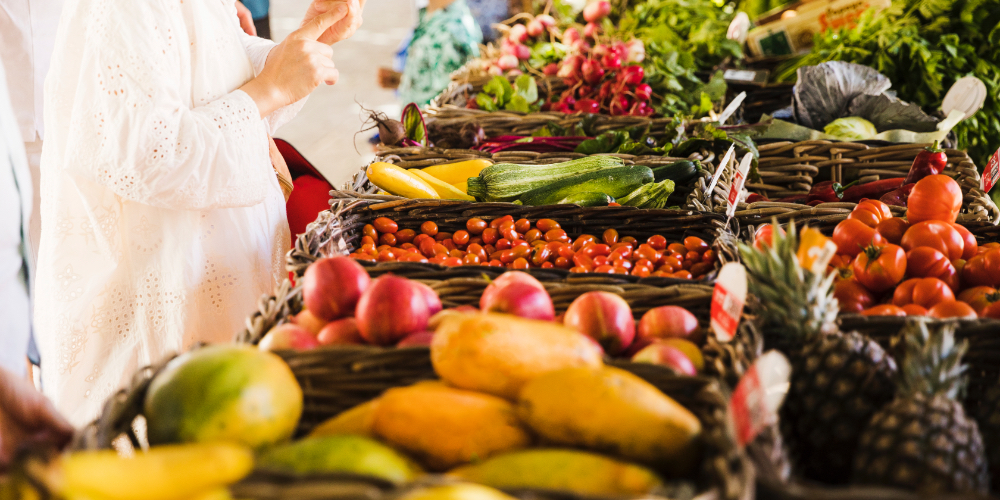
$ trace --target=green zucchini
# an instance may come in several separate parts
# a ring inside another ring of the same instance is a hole
[[[674,181],[668,179],[661,182],[656,182],[643,185],[627,195],[619,199],[619,203],[624,206],[632,206],[637,208],[652,209],[657,209],[665,207],[670,196],[674,191],[675,185]]]
[[[688,160],[682,160],[670,164],[652,168],[656,182],[661,182],[668,179],[673,181],[678,185],[685,185],[689,182],[697,177],[699,172],[699,167],[695,162]]]
[[[583,192],[581,193],[574,193],[557,202],[557,204],[573,204],[585,207],[596,206],[606,206],[616,201],[615,199],[603,192]]]
[[[545,165],[523,165],[504,163],[495,164],[482,170],[477,177],[470,177],[467,182],[467,193],[480,201],[510,201],[531,190],[549,185],[555,181],[580,174],[602,170],[606,168],[621,166],[623,162],[620,158],[607,156],[589,156],[569,161]]]
[[[568,197],[577,193],[602,192],[613,198],[627,195],[640,186],[653,181],[654,176],[651,169],[644,166],[632,165],[628,166],[613,167],[586,173],[562,179],[524,193],[519,199],[524,205],[544,205],[555,204]]]

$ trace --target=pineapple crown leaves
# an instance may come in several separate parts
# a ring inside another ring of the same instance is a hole
[[[894,344],[901,344],[904,355],[899,374],[899,395],[923,394],[930,397],[940,394],[955,400],[964,389],[966,380],[964,375],[966,368],[960,361],[968,349],[968,341],[955,342],[955,324],[930,325],[927,318],[913,318],[908,321],[899,335],[893,340]]]
[[[760,250],[744,243],[739,244],[740,255],[748,274],[748,290],[755,299],[752,303],[763,323],[771,328],[801,339],[836,330],[835,322],[838,309],[837,301],[833,296],[833,285],[836,275],[803,268],[797,255],[798,237],[794,224],[790,223],[786,235],[779,230],[776,222],[770,247],[766,245]],[[820,267],[825,268],[825,261]]]

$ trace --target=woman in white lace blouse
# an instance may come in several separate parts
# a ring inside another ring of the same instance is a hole
[[[300,29],[278,45],[241,32],[233,0],[66,0],[45,90],[45,115],[48,131],[41,162],[42,234],[37,274],[35,321],[42,362],[42,387],[71,422],[80,426],[96,416],[103,401],[126,382],[137,369],[196,342],[230,341],[262,294],[270,291],[283,274],[283,254],[290,244],[283,196],[269,158],[269,134],[295,114],[306,96],[320,84],[334,85],[338,77],[329,45],[348,37],[360,26],[363,3],[358,0],[313,0]]]

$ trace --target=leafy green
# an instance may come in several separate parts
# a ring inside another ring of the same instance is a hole
[[[406,135],[406,137],[418,143],[422,146],[428,147],[428,138],[427,129],[421,112],[416,104],[410,103],[403,109],[402,116],[402,121]]]
[[[476,95],[476,102],[479,108],[488,111],[497,111],[501,109],[526,113],[539,110],[539,101],[537,85],[534,79],[528,75],[520,75],[513,84],[506,78],[502,76],[496,76],[484,85],[483,92]]]
[[[650,44],[656,44],[662,48],[669,47],[665,52],[672,50],[691,58],[687,67],[702,70],[712,70],[727,59],[741,59],[743,55],[740,43],[726,37],[729,26],[735,15],[734,8],[723,1],[707,0],[644,0],[640,2],[634,0],[615,6],[620,15],[617,24],[619,33],[627,36],[621,39],[639,38],[647,42],[647,57]]]
[[[939,107],[947,90],[958,79],[968,75],[976,76],[987,85],[987,98],[983,109],[954,128],[959,148],[966,149],[981,169],[1000,144],[1000,52],[996,48],[1000,42],[1000,0],[896,0],[891,7],[878,13],[870,12],[862,16],[855,28],[829,31],[815,35],[814,51],[779,68],[776,78],[782,81],[793,81],[797,68],[834,60],[848,61],[871,66],[890,79],[899,98],[921,106],[930,111]]]

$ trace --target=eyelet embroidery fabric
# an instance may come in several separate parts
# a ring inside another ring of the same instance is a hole
[[[270,292],[283,274],[283,255],[289,244],[284,199],[269,160],[267,136],[301,109],[301,101],[261,121],[254,101],[238,88],[259,73],[273,44],[241,33],[232,0],[66,0],[45,91],[48,132],[41,167],[42,234],[35,295],[35,327],[43,361],[43,389],[74,425],[83,425],[96,417],[104,400],[125,384],[137,369],[196,342],[229,342],[263,293]]]

